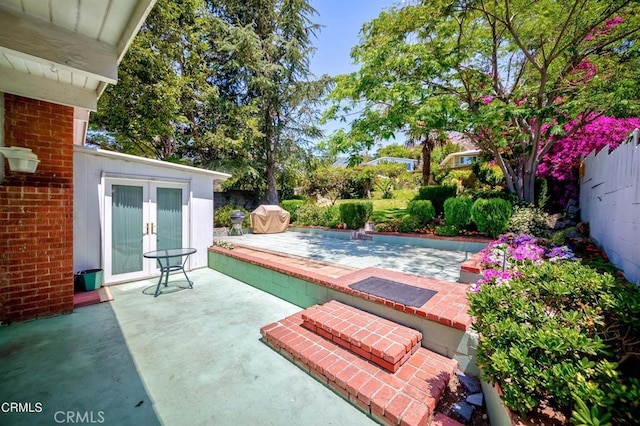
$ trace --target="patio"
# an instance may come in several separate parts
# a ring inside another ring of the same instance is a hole
[[[5,395],[3,401],[29,402],[33,412],[38,402],[42,404],[42,413],[0,413],[0,423],[4,425],[51,424],[57,412],[71,411],[73,416],[91,415],[97,420],[101,414],[105,424],[154,424],[285,425],[375,424],[372,420],[260,341],[260,327],[299,311],[298,307],[205,267],[191,272],[190,277],[195,283],[193,290],[181,289],[185,283],[174,277],[170,284],[176,291],[153,299],[152,293],[156,280],[147,280],[110,287],[115,301],[77,309],[73,314],[3,327],[0,333],[0,394]]]

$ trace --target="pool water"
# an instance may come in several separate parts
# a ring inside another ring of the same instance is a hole
[[[419,238],[415,238],[381,235],[373,235],[373,240],[350,240],[350,233],[315,230],[306,231],[298,230],[275,234],[247,234],[240,236],[216,237],[215,240],[223,240],[251,247],[259,248],[357,268],[375,267],[393,270],[450,281],[457,281],[460,273],[460,265],[475,253],[483,248],[486,244]]]

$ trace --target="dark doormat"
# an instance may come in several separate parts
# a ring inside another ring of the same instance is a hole
[[[436,291],[417,287],[393,281],[375,277],[370,277],[349,285],[349,288],[374,295],[408,306],[419,307],[423,306],[427,301],[437,293]]]

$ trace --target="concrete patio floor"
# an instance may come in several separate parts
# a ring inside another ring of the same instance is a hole
[[[460,265],[472,256],[472,252],[445,250],[416,246],[409,243],[397,244],[359,240],[348,240],[348,234],[343,234],[344,239],[319,235],[310,233],[289,231],[284,233],[272,234],[245,234],[241,236],[216,236],[215,240],[223,240],[231,243],[275,251],[358,268],[375,267],[450,281],[458,281],[460,273]]]
[[[156,280],[141,281],[109,287],[115,301],[77,309],[73,314],[12,325],[0,328],[0,402],[31,403],[32,411],[37,411],[37,402],[42,404],[41,413],[0,413],[0,425],[57,424],[61,418],[68,424],[68,411],[75,417],[92,415],[95,423],[125,425],[371,425],[372,420],[260,341],[260,327],[299,311],[298,307],[210,269],[201,269],[188,273],[194,284],[194,290],[186,289],[186,280],[173,275],[168,288],[156,299],[152,295]]]

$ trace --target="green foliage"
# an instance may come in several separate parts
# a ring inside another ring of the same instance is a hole
[[[472,163],[472,170],[473,172],[481,183],[488,185],[491,187],[496,187],[500,185],[504,182],[504,175],[502,171],[499,166],[485,162],[479,162]]]
[[[611,419],[611,413],[603,412],[601,408],[597,406],[592,406],[590,410],[580,397],[576,397],[574,410],[572,413],[571,421],[574,426],[612,426]]]
[[[402,219],[398,227],[398,231],[402,233],[414,233],[418,229],[422,227],[422,222],[418,217],[411,215],[405,215]]]
[[[489,199],[479,199],[474,202],[471,211],[471,216],[473,221],[477,226],[479,231],[492,237],[496,237],[505,231],[512,213],[512,208],[510,203],[502,199],[495,198]]]
[[[556,232],[551,235],[550,241],[549,241],[551,245],[556,246],[561,246],[565,245],[566,241],[566,237],[569,233],[577,231],[575,227],[570,227],[557,232]]]
[[[340,210],[338,206],[328,206],[323,209],[322,216],[322,221],[323,219],[322,225],[331,228],[336,228],[342,224],[340,214]]]
[[[445,221],[447,228],[451,228],[456,231],[461,230],[471,224],[471,210],[474,202],[468,198],[450,198],[445,201],[444,206]],[[443,232],[448,232],[448,230],[443,230]],[[438,235],[444,235],[443,233]]]
[[[370,202],[347,202],[339,205],[340,216],[343,223],[345,223],[349,229],[358,229],[363,227],[370,217],[373,211],[373,204]]]
[[[477,178],[473,171],[468,169],[460,170],[455,169],[451,170],[441,179],[440,184],[446,186],[453,186],[457,188],[458,192],[461,192],[466,189],[472,189],[476,187],[477,182]]]
[[[457,227],[449,225],[442,225],[437,227],[435,231],[436,235],[442,236],[451,237],[459,235],[459,230]]]
[[[436,216],[442,215],[444,208],[444,203],[446,199],[456,196],[457,190],[455,186],[424,186],[419,189],[419,194],[413,199],[418,200],[430,200],[434,208]]]
[[[431,201],[427,200],[413,200],[408,203],[406,211],[412,218],[416,219],[418,226],[419,227],[427,225],[435,216],[435,210],[433,206]]]
[[[388,178],[379,177],[376,182],[376,186],[382,193],[382,199],[392,199],[393,197],[394,184],[392,180]]]
[[[514,205],[518,203],[518,199],[515,195],[500,189],[483,189],[481,190],[469,191],[468,193],[474,201],[478,199],[483,199],[498,198],[503,199]]]
[[[634,355],[640,348],[636,336],[640,335],[640,287],[618,280],[613,276],[577,262],[544,262],[519,268],[520,276],[503,285],[483,285],[478,292],[469,294],[470,314],[475,318],[473,327],[481,336],[478,351],[478,365],[482,368],[483,378],[491,383],[500,383],[504,394],[503,401],[512,410],[525,414],[543,402],[566,413],[576,408],[578,422],[607,421],[607,413],[611,413],[615,424],[630,424],[637,418],[640,384]],[[585,407],[601,407],[593,411]]]
[[[250,217],[250,212],[244,208],[235,206],[230,204],[215,210],[214,215],[214,227],[226,227],[230,228],[233,225],[231,221],[230,216],[234,211],[240,211],[246,214],[242,224],[243,227],[247,228],[251,226]]]
[[[519,234],[527,234],[542,238],[547,238],[550,234],[550,230],[548,225],[549,215],[540,208],[532,207],[522,207],[516,206],[510,219],[507,231]],[[564,245],[563,241],[559,246]]]
[[[403,158],[420,159],[420,150],[415,148],[410,148],[406,146],[402,145],[394,144],[390,144],[379,149],[376,156],[377,158],[384,157],[392,157]]]
[[[298,211],[302,205],[306,202],[302,200],[284,200],[279,204],[282,208],[290,213],[290,221],[293,222],[296,220]]]
[[[304,203],[297,211],[297,216],[294,223],[301,226],[322,226],[324,222],[324,215],[323,208],[312,203]]]

